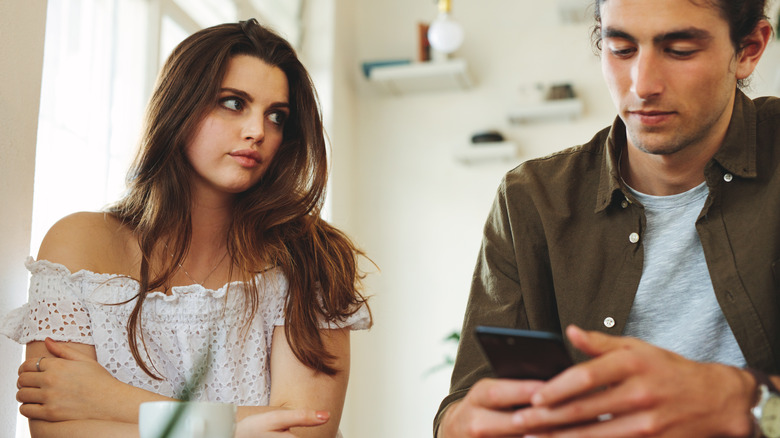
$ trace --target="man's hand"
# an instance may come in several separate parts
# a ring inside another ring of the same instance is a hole
[[[539,436],[562,437],[636,437],[640,436],[671,437],[750,436],[752,428],[749,411],[755,399],[755,383],[747,372],[723,365],[690,361],[678,355],[633,338],[610,336],[595,332],[587,332],[570,325],[566,333],[573,345],[594,359],[566,370],[532,395],[531,399],[532,407],[518,412],[515,420],[529,430],[540,429],[551,431]],[[597,417],[608,420],[593,422]]]
[[[440,427],[439,436],[443,438],[460,437],[502,437],[521,436],[526,429],[522,424],[518,423],[515,411],[517,407],[530,404],[531,396],[545,384],[540,381],[528,381],[501,379],[482,379],[473,386],[464,399],[450,406],[446,411]]]
[[[466,437],[579,437],[671,437],[750,436],[752,423],[749,411],[755,401],[755,383],[748,372],[720,364],[698,363],[634,338],[610,336],[569,326],[566,333],[573,346],[594,358],[566,370],[548,382],[516,381],[484,379],[475,384],[464,399],[450,406],[444,414],[439,434],[441,438]]]

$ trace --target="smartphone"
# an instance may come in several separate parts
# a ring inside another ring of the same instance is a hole
[[[548,380],[572,365],[573,361],[565,347],[562,337],[558,334],[548,332],[485,326],[479,326],[474,330],[483,351],[491,365],[497,378],[505,378],[539,380]]]

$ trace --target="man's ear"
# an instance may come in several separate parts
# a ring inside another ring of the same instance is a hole
[[[752,74],[755,68],[772,36],[772,28],[770,23],[766,19],[761,19],[751,34],[745,37],[742,41],[742,45],[740,50],[736,56],[737,61],[736,76],[738,80],[747,78]]]

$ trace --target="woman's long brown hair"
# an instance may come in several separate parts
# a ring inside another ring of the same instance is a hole
[[[142,254],[138,296],[127,325],[130,348],[137,363],[150,377],[159,378],[140,355],[138,338],[144,346],[141,311],[147,292],[166,288],[188,250],[192,234],[190,178],[193,171],[185,157],[184,149],[200,122],[217,103],[218,94],[229,60],[235,55],[252,55],[284,72],[289,84],[290,114],[284,128],[283,141],[260,183],[237,197],[226,244],[238,277],[247,284],[246,293],[251,315],[255,315],[260,304],[256,274],[270,264],[282,270],[290,285],[285,310],[285,332],[296,357],[312,369],[331,375],[339,371],[331,366],[334,357],[327,352],[320,337],[320,320],[340,321],[367,303],[360,291],[361,274],[357,258],[363,254],[346,235],[320,218],[327,180],[327,153],[318,101],[311,79],[288,42],[253,19],[236,24],[225,24],[198,31],[179,44],[164,64],[149,104],[139,152],[129,173],[127,194],[108,209],[135,232]],[[166,242],[173,258],[163,257],[163,268],[151,272],[150,263],[160,242]]]

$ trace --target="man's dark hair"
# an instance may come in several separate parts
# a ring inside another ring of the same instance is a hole
[[[765,13],[766,7],[766,0],[688,0],[695,4],[699,4],[703,6],[709,6],[717,9],[729,24],[731,42],[738,53],[743,47],[742,42],[756,27],[761,20],[767,18]],[[600,6],[608,0],[594,0],[594,17],[596,22],[591,35],[595,49],[600,52],[602,48],[601,27],[601,19]]]

